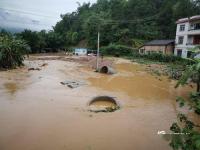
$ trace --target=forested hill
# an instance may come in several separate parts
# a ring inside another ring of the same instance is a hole
[[[180,18],[187,17],[200,14],[200,0],[134,0],[97,0],[97,4],[90,5],[90,3],[84,3],[83,5],[79,5],[76,12],[69,13],[61,16],[62,20],[54,26],[54,31],[64,37],[65,37],[67,42],[66,45],[74,45],[78,43],[82,40],[86,40],[88,42],[88,46],[92,47],[96,46],[97,31],[99,30],[101,34],[101,45],[107,45],[110,43],[117,43],[122,44],[131,45],[134,39],[144,40],[161,39],[175,39],[175,34],[176,28],[175,21]]]
[[[96,49],[97,43],[97,32],[100,31],[100,46],[119,45],[138,48],[143,42],[154,39],[175,39],[176,26],[175,21],[180,18],[193,16],[194,15],[200,15],[200,0],[97,0],[97,3],[91,5],[88,3],[80,4],[75,12],[61,15],[61,21],[56,24],[51,31],[47,31],[43,30],[39,32],[29,30],[25,30],[21,33],[15,34],[15,37],[25,40],[30,47],[33,53],[42,52],[45,48],[46,50],[56,51],[61,48],[70,49],[70,47],[85,47],[93,49]],[[0,36],[6,34],[5,30],[1,30]]]

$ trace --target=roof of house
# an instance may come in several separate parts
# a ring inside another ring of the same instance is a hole
[[[186,18],[182,18],[176,21],[176,24],[185,23],[186,22],[193,21],[200,20],[200,15],[195,15],[197,16],[194,16]]]
[[[148,42],[143,45],[145,46],[163,46],[175,43],[175,40],[154,40],[149,42]]]

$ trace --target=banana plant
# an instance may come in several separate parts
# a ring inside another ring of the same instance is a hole
[[[30,49],[28,45],[22,40],[16,39],[10,36],[1,36],[0,39],[0,68],[4,68],[8,69],[23,65],[23,61],[25,58],[25,54],[27,54],[28,53]]]

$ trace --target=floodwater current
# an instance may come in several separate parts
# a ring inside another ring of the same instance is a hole
[[[157,135],[158,131],[164,131],[169,132],[170,125],[177,120],[176,116],[180,110],[175,101],[177,96],[187,97],[188,92],[196,89],[189,87],[181,87],[177,89],[174,88],[176,81],[171,80],[166,77],[157,77],[150,74],[145,71],[144,66],[120,59],[116,59],[114,64],[117,73],[113,75],[98,74],[83,64],[70,61],[50,60],[25,60],[25,67],[13,70],[0,72],[0,150],[104,150],[170,150],[168,142],[163,139],[161,135]],[[87,103],[97,96],[109,96],[114,97],[120,104],[120,109],[111,113],[92,113],[87,110]],[[74,89],[65,86],[59,83],[66,80],[78,80],[86,82],[87,84]],[[39,70],[28,71],[27,67],[36,67],[41,66],[45,63],[47,64]]]

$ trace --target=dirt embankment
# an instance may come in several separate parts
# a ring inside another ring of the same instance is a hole
[[[94,69],[96,68],[96,57],[94,56],[67,56],[64,54],[62,54],[57,55],[53,55],[55,56],[49,55],[44,55],[40,56],[36,55],[32,55],[28,58],[26,59],[30,61],[39,60],[43,61],[48,60],[58,60],[72,62],[78,63],[84,65],[86,65]],[[99,67],[104,66],[112,66],[114,61],[114,60],[115,59],[106,57],[104,58],[100,57],[99,60]]]

